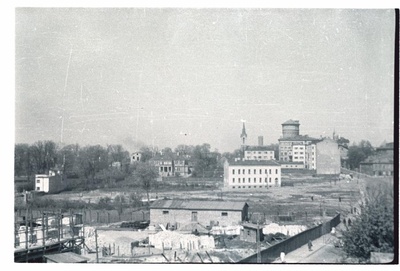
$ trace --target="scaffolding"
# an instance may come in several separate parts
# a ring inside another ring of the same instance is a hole
[[[16,216],[14,227],[14,262],[42,262],[43,256],[49,253],[58,253],[71,251],[79,254],[84,245],[84,226],[82,213],[75,213],[71,212],[67,213],[50,211],[44,211],[36,212],[34,217],[32,209],[26,209],[24,216]]]

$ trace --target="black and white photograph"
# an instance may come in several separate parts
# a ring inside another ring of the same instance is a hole
[[[13,206],[13,227],[14,263],[143,264],[269,264],[274,265],[313,264],[363,265],[389,263],[398,265],[398,183],[398,163],[395,159],[398,148],[398,113],[395,108],[396,79],[398,84],[398,10],[392,7],[380,8],[159,7],[74,7],[25,5],[14,8],[14,87],[13,130],[12,140]]]

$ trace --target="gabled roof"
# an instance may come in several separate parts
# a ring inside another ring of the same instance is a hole
[[[246,202],[216,201],[211,201],[205,200],[207,201],[191,200],[158,200],[151,205],[149,209],[172,209],[195,210],[210,210],[233,211],[241,211],[247,204]]]
[[[230,161],[228,162],[230,166],[242,165],[245,166],[279,166],[281,165],[277,162],[273,160],[242,160],[238,161]]]

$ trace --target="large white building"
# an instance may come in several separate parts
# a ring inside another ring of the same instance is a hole
[[[239,160],[237,161],[225,161],[224,166],[224,188],[228,190],[244,191],[253,190],[260,190],[267,189],[271,187],[281,187],[281,166],[278,162],[271,160]]]

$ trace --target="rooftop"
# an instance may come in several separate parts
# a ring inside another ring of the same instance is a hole
[[[307,135],[297,135],[297,136],[286,138],[281,138],[277,140],[280,141],[319,141],[321,140],[316,138],[310,137]]]
[[[246,151],[274,151],[274,149],[270,147],[266,146],[247,146],[245,150]]]
[[[216,210],[237,211],[241,211],[248,204],[245,202],[219,201],[210,201],[182,200],[158,200],[151,205],[149,209],[175,209],[198,210]]]
[[[89,259],[80,255],[76,254],[72,252],[64,252],[66,253],[61,253],[46,255],[43,256],[53,262],[58,263],[84,263],[88,261]]]
[[[300,125],[299,120],[293,120],[291,119],[287,121],[283,123],[281,124],[283,125]]]
[[[277,166],[281,165],[277,162],[273,160],[242,160],[238,161],[228,161],[229,165],[236,166],[234,165],[252,166]]]

